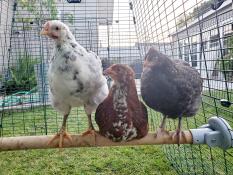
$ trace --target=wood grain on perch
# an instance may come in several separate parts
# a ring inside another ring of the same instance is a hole
[[[169,134],[161,136],[162,137],[155,137],[154,133],[150,133],[142,139],[129,141],[127,142],[113,142],[110,140],[98,134],[94,135],[89,135],[85,136],[79,135],[71,135],[71,136],[73,140],[73,144],[66,140],[65,139],[63,147],[65,148],[78,147],[93,147],[114,146],[123,146],[144,145],[149,145],[170,144],[177,144],[177,139],[172,139],[172,135],[174,134],[174,131],[170,131]],[[48,145],[49,140],[54,136],[50,135],[50,136],[45,135],[43,136],[28,136],[10,137],[6,137],[0,138],[0,151],[15,150],[37,149],[59,148],[58,147],[58,142],[53,144],[54,145]],[[192,134],[188,131],[184,131],[185,140],[182,136],[180,143],[181,144],[192,144]]]

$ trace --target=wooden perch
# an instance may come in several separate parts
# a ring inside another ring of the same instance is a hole
[[[85,136],[77,135],[71,135],[72,139],[73,139],[73,143],[68,142],[70,141],[65,140],[63,146],[64,148],[75,147],[94,147],[109,146],[113,146],[146,145],[173,144],[177,144],[177,140],[176,139],[172,140],[172,134],[174,134],[174,131],[170,131],[169,135],[165,135],[161,137],[155,137],[154,133],[150,133],[145,137],[141,139],[137,140],[136,139],[128,142],[113,142],[110,140],[98,134],[94,135],[96,136],[90,135]],[[48,145],[49,140],[53,137],[51,135],[49,136],[28,136],[10,137],[6,137],[0,138],[0,151],[15,150],[36,149],[58,148],[58,142],[53,144],[54,145]],[[192,135],[190,131],[184,131],[185,139],[182,137],[180,141],[180,144],[192,144]]]

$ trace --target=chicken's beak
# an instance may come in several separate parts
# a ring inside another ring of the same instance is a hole
[[[48,22],[46,22],[43,27],[40,33],[40,35],[49,35],[49,31],[50,23]]]
[[[48,35],[49,34],[48,30],[47,30],[43,28],[40,33],[40,35]]]
[[[143,64],[143,69],[146,68],[154,67],[153,66],[154,64],[153,63],[148,61],[149,60],[145,60]]]
[[[148,62],[146,59],[143,64],[143,67],[147,67],[149,63]]]
[[[112,71],[111,67],[107,68],[103,73],[105,75],[109,75],[113,72]]]

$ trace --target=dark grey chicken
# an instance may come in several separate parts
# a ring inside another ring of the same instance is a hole
[[[163,119],[159,129],[156,135],[168,133],[165,129],[165,124],[166,118],[170,118],[174,119],[179,118],[178,127],[175,134],[173,138],[177,139],[179,145],[180,139],[183,134],[181,131],[181,121],[182,117],[190,117],[195,115],[198,111],[201,100],[202,84],[202,80],[197,70],[193,68],[186,62],[182,60],[178,59],[171,59],[166,56],[155,49],[156,48],[151,47],[145,57],[145,61],[143,67],[143,71],[141,79],[141,91],[142,97],[146,104],[151,108],[163,114]]]

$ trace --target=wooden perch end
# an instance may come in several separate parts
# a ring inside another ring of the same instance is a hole
[[[71,144],[69,141],[65,140],[63,146],[64,148],[77,147],[92,147],[113,146],[118,146],[149,145],[170,144],[177,144],[177,139],[172,139],[172,135],[174,134],[174,131],[170,131],[169,134],[165,135],[161,137],[155,137],[155,133],[149,133],[148,135],[141,139],[135,140],[137,139],[127,142],[113,142],[110,140],[98,134],[94,135],[88,135],[84,136],[80,135],[71,135],[73,141]],[[48,143],[53,136],[52,135],[48,136],[44,135],[45,136],[28,136],[10,137],[6,137],[0,138],[0,151],[15,150],[37,149],[58,148],[58,142],[51,145],[48,145]],[[182,136],[180,143],[181,144],[192,144],[192,134],[188,131],[184,131],[185,140]]]

